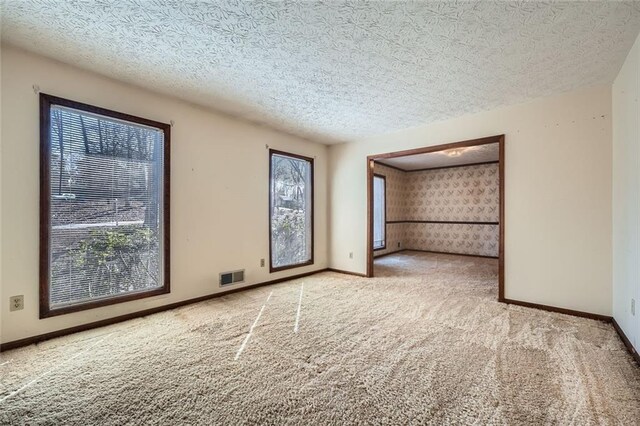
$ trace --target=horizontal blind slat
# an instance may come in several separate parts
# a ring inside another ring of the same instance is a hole
[[[50,225],[50,304],[53,308],[77,304],[161,287],[163,281],[161,264],[162,220],[163,134],[161,130],[55,105],[50,109]]]

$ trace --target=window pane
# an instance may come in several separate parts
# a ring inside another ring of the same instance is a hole
[[[271,268],[285,267],[312,261],[312,163],[308,160],[272,153],[271,158],[270,204],[271,208],[270,216],[271,224]]]
[[[385,247],[385,220],[386,222],[385,213],[385,199],[386,195],[385,179],[378,176],[374,176],[373,184],[374,200],[374,249]]]
[[[61,106],[52,105],[50,109],[50,242],[49,301],[51,309],[131,293],[145,291],[163,286],[162,249],[163,162],[164,134],[161,130]]]

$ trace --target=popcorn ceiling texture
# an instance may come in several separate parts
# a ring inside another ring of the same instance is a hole
[[[407,173],[375,163],[373,172],[387,176],[387,216],[389,221],[448,221],[471,222],[499,222],[499,185],[498,164],[490,164],[434,170],[419,171]],[[378,256],[404,249],[436,251],[497,257],[499,248],[499,225],[475,224],[407,223],[389,223],[387,227],[387,249],[374,251],[374,255]]]
[[[640,4],[634,1],[560,2],[551,1],[517,2],[313,1],[285,2],[201,0],[197,1],[101,0],[3,0],[2,5],[2,37],[5,42],[121,80],[328,143],[348,141],[586,87],[612,83],[640,29]]]
[[[497,260],[407,252],[376,260],[376,278],[368,279],[328,272],[276,285],[247,291],[0,354],[0,399],[46,372],[50,373],[0,404],[0,424],[129,425],[287,424],[292,425],[382,424],[485,425],[636,425],[640,415],[640,372],[610,324],[496,302]],[[268,295],[273,292],[238,362],[233,359]],[[293,332],[300,287],[304,284],[298,335]]]

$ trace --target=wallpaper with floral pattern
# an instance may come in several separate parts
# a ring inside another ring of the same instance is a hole
[[[387,244],[384,250],[374,251],[376,256],[404,249],[412,249],[498,257],[499,241],[499,225],[482,224],[411,223],[410,221],[453,221],[476,222],[499,222],[499,185],[498,164],[491,164],[414,172],[404,172],[378,164],[374,168],[374,173],[385,175],[387,195],[387,221],[405,221],[401,223],[387,223]]]
[[[404,220],[456,221],[493,222],[499,221],[499,186],[498,163],[474,166],[406,173],[402,197],[404,201]]]
[[[499,234],[497,225],[442,224],[408,223],[405,227],[405,231],[402,244],[405,249],[410,249],[434,251],[487,256],[498,256],[498,246]]]

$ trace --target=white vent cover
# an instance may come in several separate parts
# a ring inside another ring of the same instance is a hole
[[[241,282],[244,282],[244,270],[239,270],[235,271],[227,272],[220,273],[219,278],[219,282],[220,286],[225,286]]]

